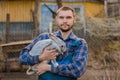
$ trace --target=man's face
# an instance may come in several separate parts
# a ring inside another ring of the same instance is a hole
[[[72,29],[73,25],[75,22],[75,17],[73,16],[73,12],[71,10],[68,10],[64,11],[60,11],[56,17],[56,20],[59,27],[62,32],[66,32]]]

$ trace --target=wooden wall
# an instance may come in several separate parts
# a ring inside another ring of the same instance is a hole
[[[23,1],[17,0],[19,1],[0,1],[0,22],[5,22],[6,20],[6,14],[9,13],[10,15],[10,21],[13,22],[24,22],[22,21],[28,22],[32,21],[32,15],[30,10],[32,9],[33,11],[34,5],[34,1],[29,1],[25,0],[27,1]]]
[[[31,14],[31,10],[34,10],[35,5],[35,1],[33,0],[15,0],[11,1],[6,0],[2,0],[1,2],[0,0],[0,40],[5,40],[2,38],[5,38],[6,32],[5,33],[6,25],[6,15],[9,14],[10,14],[10,33],[11,37],[10,38],[16,41],[19,39],[20,40],[24,40],[27,38],[24,36],[28,36],[27,40],[28,39],[34,38],[32,37],[34,33],[34,31],[33,30],[35,26],[34,27],[32,12]],[[83,5],[85,10],[85,14],[86,18],[93,17],[104,17],[104,5],[101,3],[85,2],[63,2],[63,5],[70,5],[74,4],[79,5]],[[38,20],[39,23],[40,21],[41,16],[40,11],[40,5],[45,3],[48,4],[52,4],[56,5],[56,3],[54,2],[43,2],[39,1],[38,16],[37,14]],[[20,36],[22,37],[19,37]]]
[[[28,22],[32,21],[32,17],[31,8],[33,11],[34,7],[34,1],[26,1],[28,0],[24,1],[25,0],[21,1],[17,0],[19,1],[0,1],[0,22],[5,22],[6,20],[6,14],[9,13],[10,15],[10,21],[13,22]],[[63,2],[64,5],[69,4],[83,4],[85,7],[85,14],[87,17],[92,16],[103,15],[100,17],[105,17],[103,16],[104,12],[104,5],[102,3],[98,3],[84,2]],[[55,4],[57,3],[51,2],[51,3],[49,2],[45,4]],[[44,2],[40,2],[40,4],[42,3]]]

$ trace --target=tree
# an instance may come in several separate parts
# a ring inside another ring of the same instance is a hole
[[[62,0],[56,0],[56,2],[59,10],[60,7],[62,7]]]

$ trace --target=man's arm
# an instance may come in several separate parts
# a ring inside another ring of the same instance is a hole
[[[32,65],[39,62],[39,60],[38,56],[34,56],[34,57],[29,55],[29,52],[34,45],[40,38],[41,37],[37,37],[33,40],[34,41],[29,44],[29,45],[22,49],[21,54],[20,52],[19,60],[20,64],[31,65]]]
[[[37,63],[40,61],[46,60],[55,59],[56,55],[55,56],[56,50],[48,50],[49,46],[44,49],[41,55],[31,56],[29,53],[30,49],[31,50],[35,43],[39,41],[39,40],[48,39],[48,34],[44,33],[45,34],[42,34],[35,38],[32,43],[29,44],[29,45],[22,49],[22,50],[20,54],[19,60],[21,64],[32,65],[33,65]],[[43,55],[43,53],[44,53],[44,54]]]
[[[46,33],[42,33],[44,34],[41,34],[34,39],[33,42],[32,41],[29,45],[22,49],[21,54],[20,52],[19,60],[20,64],[30,65],[34,65],[34,64],[39,62],[41,60],[38,55],[36,56],[30,56],[29,53],[30,49],[31,50],[35,43],[39,41],[39,40],[48,39],[48,34]]]
[[[49,71],[55,73],[59,75],[66,76],[76,77],[80,77],[85,71],[87,65],[88,53],[88,48],[86,43],[83,39],[82,41],[82,45],[78,46],[80,47],[75,51],[76,56],[75,54],[72,59],[74,61],[72,63],[59,65],[58,67],[51,66],[47,64],[42,63],[38,65],[40,66],[36,67],[38,68],[38,75],[40,75],[47,71]]]
[[[72,59],[73,61],[73,62],[69,64],[65,64],[64,66],[64,64],[60,65],[59,66],[55,68],[53,65],[51,68],[51,72],[56,73],[60,75],[67,76],[76,77],[80,77],[85,71],[87,65],[88,53],[88,47],[85,40],[82,40],[82,45],[78,46],[80,47],[75,51],[75,54]]]

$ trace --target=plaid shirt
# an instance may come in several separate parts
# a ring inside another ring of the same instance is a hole
[[[85,40],[77,37],[73,34],[73,32],[70,33],[67,39],[63,40],[63,37],[62,39],[61,35],[60,31],[56,31],[58,32],[55,32],[56,36],[60,38],[66,43],[67,50],[64,54],[57,57],[57,61],[59,64],[59,66],[58,67],[54,67],[52,64],[51,68],[51,72],[54,73],[59,74],[57,75],[67,76],[76,77],[76,78],[81,76],[85,71],[85,69],[87,65],[88,53],[88,49],[87,44]],[[33,46],[37,41],[45,39],[49,39],[48,33],[45,33],[41,34],[33,40],[34,41],[27,46],[21,51],[19,59],[21,64],[33,65],[39,62],[38,56],[31,57],[29,54],[29,52]],[[71,54],[72,52],[72,57],[68,58],[65,58]],[[68,59],[72,60],[70,61],[66,60]]]

